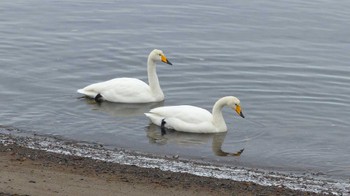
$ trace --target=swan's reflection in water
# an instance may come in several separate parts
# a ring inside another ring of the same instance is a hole
[[[186,133],[170,130],[166,130],[164,135],[159,127],[153,124],[149,124],[147,131],[147,137],[149,138],[149,142],[154,144],[163,145],[170,143],[175,143],[179,145],[183,145],[188,146],[208,143],[208,141],[212,140],[212,149],[213,153],[217,156],[240,156],[244,149],[242,149],[236,152],[226,152],[222,150],[222,146],[224,142],[227,132],[211,134]]]
[[[103,112],[115,117],[130,117],[144,115],[145,112],[149,112],[149,110],[153,108],[162,106],[164,105],[164,101],[160,102],[150,103],[130,104],[124,103],[116,103],[105,101],[104,101],[100,103],[96,103],[94,99],[90,99],[86,98],[86,103],[92,107],[92,110],[99,111]]]
[[[147,136],[149,139],[149,143],[164,145],[168,143],[175,143],[179,145],[190,146],[196,145],[205,144],[212,140],[212,149],[213,153],[217,156],[239,156],[243,151],[243,149],[237,152],[226,152],[222,150],[222,146],[224,142],[227,132],[222,133],[210,134],[203,134],[189,133],[179,132],[171,130],[166,130],[164,135],[159,127],[153,124],[149,124],[147,131]],[[86,103],[95,111],[100,111],[108,114],[115,117],[127,117],[142,116],[151,109],[157,107],[163,106],[164,102],[149,103],[141,104],[131,104],[119,103],[105,102],[97,103],[92,99],[85,99]]]

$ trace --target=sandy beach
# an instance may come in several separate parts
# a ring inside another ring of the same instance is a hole
[[[217,179],[206,177],[201,177],[189,174],[169,172],[165,172],[158,169],[149,169],[132,166],[123,165],[74,156],[60,154],[26,148],[13,144],[5,146],[0,143],[0,195],[136,195],[240,195],[320,195],[315,193],[295,191],[281,187],[266,187],[247,182],[238,182],[230,180]]]

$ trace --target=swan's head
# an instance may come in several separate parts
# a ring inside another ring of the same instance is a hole
[[[241,116],[243,118],[245,118],[243,114],[242,109],[240,104],[240,100],[238,98],[231,96],[228,102],[228,106],[229,106],[234,110],[235,110],[237,114]]]
[[[155,62],[162,62],[166,63],[170,65],[172,65],[172,64],[166,57],[163,52],[163,51],[156,49],[155,49],[150,53],[149,58]]]

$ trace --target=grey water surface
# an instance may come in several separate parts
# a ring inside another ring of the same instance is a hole
[[[286,171],[311,172],[335,178],[350,179],[350,1],[300,1],[208,1],[192,2],[179,0],[165,1],[94,1],[84,0],[62,1],[16,0],[0,2],[0,125],[15,127],[29,133],[57,136],[72,140],[99,143],[110,148],[119,148],[163,155],[187,157],[193,159],[227,163],[227,164]],[[188,134],[171,131],[162,136],[158,127],[151,125],[143,113],[156,106],[187,104],[199,106],[210,110],[217,99],[229,95],[239,97],[246,119],[241,118],[233,111],[227,108],[223,110],[229,131],[222,134]],[[146,104],[126,104],[104,103],[98,105],[93,101],[80,98],[76,90],[89,84],[117,77],[134,77],[147,81],[146,66],[148,53],[155,48],[162,49],[174,66],[158,63],[157,70],[160,82],[166,98],[165,102]],[[226,152],[235,152],[244,148],[244,152],[239,158],[224,156]]]

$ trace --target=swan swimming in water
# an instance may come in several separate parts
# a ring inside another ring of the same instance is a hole
[[[188,105],[172,106],[167,106],[155,108],[144,114],[154,123],[162,128],[173,129],[177,131],[185,132],[198,133],[212,133],[227,132],[227,127],[225,121],[222,114],[222,110],[224,106],[228,106],[234,110],[243,118],[244,118],[240,104],[240,100],[233,96],[227,96],[218,100],[214,105],[211,113],[204,109],[197,107]]]
[[[112,102],[125,103],[140,103],[159,102],[164,100],[164,95],[160,86],[156,71],[156,62],[163,62],[172,65],[172,64],[166,57],[162,51],[155,48],[148,56],[147,66],[148,78],[149,84],[135,78],[117,78],[102,82],[96,83],[89,85],[84,88],[77,90],[77,92],[89,97],[94,98],[98,102],[104,100]]]

